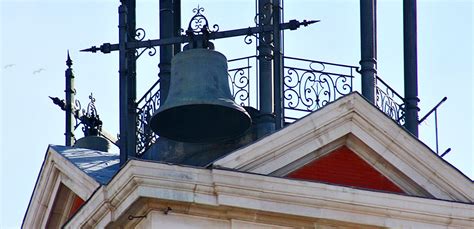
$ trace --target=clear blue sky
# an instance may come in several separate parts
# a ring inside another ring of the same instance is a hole
[[[1,31],[0,88],[1,93],[0,178],[0,228],[16,228],[20,226],[38,175],[48,144],[64,144],[64,114],[49,100],[48,96],[64,97],[64,76],[66,52],[70,50],[76,77],[77,98],[86,106],[89,93],[93,92],[97,100],[96,104],[106,130],[111,133],[118,133],[118,54],[101,54],[79,53],[78,50],[106,42],[117,43],[118,1],[113,0],[1,0]],[[418,32],[420,117],[430,110],[442,97],[447,96],[449,100],[439,109],[440,152],[451,146],[452,152],[444,158],[472,179],[474,177],[473,128],[473,85],[473,0],[418,0]],[[285,50],[287,55],[357,66],[360,59],[359,6],[357,0],[305,0],[285,0],[285,19],[318,19],[323,20],[316,25],[285,33]],[[379,75],[401,94],[403,91],[402,1],[379,0],[378,5],[378,63]],[[218,23],[221,30],[252,26],[254,14],[254,0],[216,1],[182,1],[183,29],[192,15],[191,10],[199,4],[206,9],[205,13],[212,24]],[[146,29],[148,39],[158,38],[158,0],[137,1],[138,26]],[[157,79],[159,56],[151,57],[144,55],[138,61],[138,80],[139,96]],[[230,59],[254,54],[253,46],[245,45],[242,37],[215,42],[216,48]],[[420,127],[421,139],[429,146],[434,148],[434,121],[431,119]],[[45,69],[38,73],[33,73],[40,69]],[[77,130],[76,135],[83,135]]]

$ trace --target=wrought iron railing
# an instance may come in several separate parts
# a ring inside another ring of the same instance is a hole
[[[405,121],[405,103],[403,97],[400,95],[392,88],[379,77],[377,75],[376,80],[375,95],[375,105],[388,116],[394,120],[400,125],[404,125]]]
[[[284,101],[285,122],[292,122],[314,111],[339,98],[352,92],[354,75],[356,72],[357,67],[353,66],[330,63],[291,57],[284,57],[284,75],[283,73],[284,89],[283,93]]]
[[[357,67],[291,57],[284,57],[284,72],[283,76],[284,86],[284,93],[283,91],[285,114],[285,122],[291,122],[300,118],[349,93],[353,91],[353,80]],[[237,103],[243,106],[250,106],[258,108],[258,76],[257,59],[255,55],[241,58],[229,60],[229,75],[231,92]]]
[[[154,84],[144,95],[137,103],[137,141],[136,146],[137,154],[140,155],[144,153],[149,147],[155,143],[158,137],[152,130],[149,125],[151,118],[160,105],[160,80],[157,80]]]
[[[284,116],[286,123],[291,123],[353,91],[353,83],[357,70],[356,66],[345,65],[284,56],[283,82]],[[228,60],[228,74],[231,93],[238,105],[258,108],[259,104],[258,97],[258,68],[256,55]],[[137,155],[143,154],[159,138],[151,129],[149,125],[152,116],[160,105],[160,84],[159,79],[137,103],[138,118],[137,123]],[[375,89],[376,97],[375,105],[386,114],[400,124],[404,125],[404,98],[377,76]]]
[[[240,58],[228,60],[228,64],[229,70],[228,69],[229,83],[231,93],[236,103],[242,106],[247,106],[258,107],[258,96],[254,96],[258,94],[258,77],[256,77],[257,73],[257,60],[256,56],[248,56]]]

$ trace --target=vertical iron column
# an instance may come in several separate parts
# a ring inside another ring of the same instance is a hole
[[[128,41],[127,24],[127,9],[126,5],[122,3],[118,8],[119,14],[119,80],[119,105],[120,115],[119,119],[120,133],[120,138],[119,142],[120,148],[120,166],[124,165],[128,159],[130,151],[134,144],[128,141],[129,139],[128,135],[133,133],[128,133],[129,117],[129,86],[128,71],[127,50],[126,45]]]
[[[177,37],[181,35],[181,30],[180,32],[181,26],[181,1],[179,0],[173,0],[173,33],[175,37]],[[181,44],[175,44],[174,47],[174,54],[181,52]]]
[[[415,136],[418,137],[418,113],[419,109],[418,104],[419,100],[418,95],[417,56],[417,31],[416,0],[403,0],[403,20],[404,42],[404,90],[406,115],[405,116],[405,128]]]
[[[159,65],[160,93],[160,103],[163,104],[167,97],[169,89],[171,73],[171,60],[173,56],[174,50],[173,45],[161,45],[160,48],[160,61]],[[160,0],[160,19],[159,27],[160,33],[160,39],[173,37],[174,33],[173,29],[174,27],[173,4],[173,0]]]
[[[361,60],[360,62],[361,68],[360,72],[362,77],[362,95],[373,104],[375,102],[375,98],[374,94],[375,90],[375,80],[377,72],[376,66],[377,54],[376,46],[377,41],[376,30],[376,0],[360,0],[360,15],[361,49]]]
[[[73,117],[74,98],[75,94],[74,83],[74,75],[72,71],[72,61],[69,54],[68,50],[66,64],[68,67],[65,73],[66,82],[65,83],[65,98],[66,102],[65,107],[65,145],[68,146],[72,146],[74,143],[73,125],[72,121]]]
[[[281,51],[281,36],[282,30],[280,30],[281,14],[281,7],[280,0],[273,0],[273,43],[274,47],[273,54],[273,61],[274,91],[274,100],[275,124],[275,129],[281,129],[284,124],[284,115],[283,92],[283,84],[282,73],[283,59]]]
[[[272,39],[272,32],[259,32],[258,54],[259,74],[259,93],[260,101],[259,106],[261,115],[257,122],[257,137],[260,138],[274,131],[275,129],[275,124],[273,110],[274,103],[273,100],[273,76],[271,59],[272,57],[272,48],[270,44]],[[258,0],[258,26],[264,26],[272,24],[272,5],[271,0]]]
[[[136,155],[137,147],[136,149],[137,139],[136,131],[137,125],[136,95],[136,66],[135,49],[127,49],[126,53],[127,63],[128,96],[128,118],[127,131],[129,134],[127,135],[128,153],[128,157],[135,157]],[[126,3],[127,10],[126,21],[126,31],[128,35],[128,39],[135,39],[136,21],[136,0],[127,0]]]

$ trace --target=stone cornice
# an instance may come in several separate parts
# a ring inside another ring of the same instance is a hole
[[[151,198],[166,201],[174,201],[213,206],[225,206],[243,208],[275,213],[283,215],[299,215],[319,219],[325,219],[342,221],[386,227],[407,227],[428,226],[432,228],[449,226],[458,227],[467,227],[474,223],[474,205],[462,203],[437,200],[361,190],[338,186],[318,183],[292,180],[246,173],[216,169],[211,170],[176,166],[143,161],[131,160],[107,186],[102,186],[67,224],[66,228],[93,227],[105,227],[110,223],[126,217],[125,212],[130,206],[141,198]]]

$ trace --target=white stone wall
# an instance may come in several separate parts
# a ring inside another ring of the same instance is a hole
[[[248,228],[261,229],[285,229],[290,227],[285,227],[274,225],[264,224],[251,222],[232,219],[228,220],[216,219],[204,217],[200,217],[173,213],[165,214],[159,211],[152,211],[147,214],[147,218],[144,219],[134,228],[139,229],[172,228],[181,229],[244,229]]]

